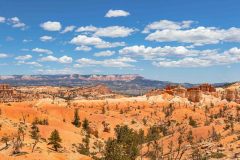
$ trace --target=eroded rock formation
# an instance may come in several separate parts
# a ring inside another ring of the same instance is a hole
[[[147,93],[146,95],[148,96],[159,95],[163,93],[167,93],[174,96],[178,96],[184,98],[188,98],[189,101],[194,102],[200,102],[202,98],[202,94],[212,94],[216,93],[216,89],[211,85],[206,83],[198,86],[186,89],[180,85],[168,85],[164,88],[166,89],[159,89],[153,90]]]
[[[202,98],[202,92],[199,87],[195,87],[187,89],[187,97],[189,101],[194,102],[200,102]]]

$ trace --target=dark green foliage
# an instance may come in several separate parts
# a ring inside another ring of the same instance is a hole
[[[226,155],[222,153],[216,152],[211,154],[211,158],[214,158],[219,159],[225,157]]]
[[[74,119],[72,123],[74,126],[79,127],[80,127],[81,124],[79,116],[78,109],[75,109],[74,114]]]
[[[240,122],[240,106],[237,106],[236,109],[237,110],[236,119],[237,122]]]
[[[106,143],[106,148],[105,153],[104,160],[131,160],[128,155],[127,155],[123,145],[120,143],[116,141],[118,140],[114,139],[109,139]]]
[[[116,139],[109,139],[106,144],[105,159],[108,160],[135,160],[139,154],[139,144],[140,146],[143,142],[144,144],[144,134],[143,130],[140,130],[139,133],[137,132],[125,125],[126,126],[121,126],[117,125],[115,129]]]
[[[124,113],[122,109],[120,110],[120,114],[123,114]]]
[[[39,141],[40,140],[40,136],[39,129],[34,122],[31,127],[30,135],[31,137],[34,141],[32,149],[32,153],[33,152],[35,147]]]
[[[8,147],[8,143],[10,140],[9,136],[5,135],[3,135],[1,139],[1,142],[5,143],[5,146]]]
[[[52,145],[52,147],[53,147],[55,151],[58,151],[59,148],[62,148],[61,144],[60,144],[62,140],[61,139],[58,131],[55,129],[51,134],[49,138],[48,137],[49,142],[48,145]]]
[[[89,132],[89,128],[90,130],[89,125],[89,121],[85,118],[83,122],[82,126],[85,131]]]
[[[189,125],[190,125],[195,128],[197,127],[197,122],[191,117],[189,117]]]
[[[139,144],[144,144],[145,142],[144,130],[140,129],[138,133],[138,140]]]
[[[167,136],[168,134],[168,126],[164,124],[163,124],[159,126],[160,131],[162,132],[163,136]],[[170,124],[169,123],[169,125],[170,125]]]
[[[85,137],[85,139],[84,137],[82,141],[84,142],[81,144],[80,144],[78,149],[77,150],[80,154],[87,155],[87,156],[90,155],[90,151],[88,150],[90,150],[89,145],[90,141],[89,137],[90,139],[90,134],[87,134]]]
[[[43,118],[45,119],[43,119],[35,118],[33,122],[33,124],[40,125],[49,125],[48,119]]]
[[[208,160],[209,159],[205,154],[201,152],[201,150],[196,147],[197,148],[194,148],[193,147],[192,152],[191,156],[192,160]]]
[[[147,142],[158,140],[160,137],[161,130],[160,129],[158,126],[153,126],[149,128],[148,133],[146,137]]]
[[[132,119],[131,124],[135,124],[136,122],[137,121],[133,120]]]
[[[36,140],[39,139],[39,129],[36,125],[36,124],[33,123],[31,127],[30,135],[32,139]]]
[[[218,143],[219,139],[220,141],[221,135],[217,133],[214,127],[212,127],[212,132],[211,137],[213,141],[217,141]]]
[[[144,125],[148,124],[147,123],[147,119],[144,117],[142,120]]]
[[[237,138],[238,142],[240,139],[240,135],[238,135]]]
[[[189,130],[187,137],[188,142],[191,144],[193,143],[193,139],[194,139],[193,135],[192,130]]]
[[[105,114],[106,112],[106,110],[104,106],[102,109],[102,114]]]
[[[170,104],[169,105],[169,106],[165,108],[164,106],[163,111],[164,112],[166,117],[167,117],[171,116],[175,108],[174,107],[172,103]]]

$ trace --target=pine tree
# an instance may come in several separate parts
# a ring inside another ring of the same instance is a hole
[[[86,155],[90,155],[90,146],[89,148],[90,140],[90,134],[88,134],[84,137],[86,138],[83,138],[82,142],[84,143],[80,144],[78,149],[76,150],[81,154]]]
[[[22,140],[23,142],[26,134],[25,132],[26,130],[26,126],[20,125],[19,124],[18,130],[18,134],[22,136]]]
[[[118,140],[113,139],[109,139],[106,143],[106,148],[104,158],[106,160],[130,160],[130,159],[127,155],[124,149],[123,145],[121,145],[121,144],[116,141]]]
[[[1,142],[5,143],[6,147],[8,147],[8,141],[10,140],[9,136],[5,135],[1,138]]]
[[[197,127],[197,123],[190,115],[189,120],[189,125],[190,125],[195,128]]]
[[[102,114],[105,114],[106,112],[106,110],[104,106],[102,109]]]
[[[21,152],[22,151],[20,151],[23,146],[23,142],[21,138],[20,132],[18,132],[16,136],[17,137],[14,137],[12,141],[13,147],[13,152],[11,153],[16,154],[17,154]]]
[[[37,144],[40,140],[39,128],[37,127],[35,123],[33,123],[31,127],[30,135],[31,137],[34,141],[32,149],[32,153],[33,152]]]
[[[74,126],[79,127],[81,126],[79,125],[81,125],[79,116],[78,109],[75,109],[74,115],[74,119],[72,123]]]
[[[56,152],[57,151],[58,151],[59,148],[63,148],[62,147],[60,143],[62,141],[60,137],[59,132],[55,129],[51,134],[49,139],[48,137],[49,142],[48,145],[52,145],[52,146]]]
[[[89,130],[89,121],[85,118],[82,125],[83,129],[88,132]]]

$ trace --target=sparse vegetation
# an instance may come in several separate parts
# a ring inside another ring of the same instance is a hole
[[[34,140],[32,150],[33,153],[34,151],[34,150],[37,144],[40,140],[40,133],[39,129],[35,123],[33,123],[31,127],[30,135],[33,140]]]
[[[10,152],[15,156],[32,156],[31,150],[37,154],[48,154],[53,156],[54,152],[62,152],[61,156],[69,154],[71,157],[83,155],[90,157],[95,160],[125,160],[146,159],[161,160],[165,159],[172,160],[192,159],[197,160],[205,160],[213,158],[218,159],[228,157],[238,157],[233,154],[236,150],[239,139],[240,140],[239,129],[240,123],[239,119],[240,111],[240,106],[233,102],[218,101],[215,94],[208,93],[201,102],[190,102],[185,98],[177,97],[168,94],[161,97],[161,102],[155,101],[154,97],[126,97],[121,99],[107,100],[102,99],[94,100],[76,100],[73,98],[78,92],[76,89],[71,95],[71,102],[68,107],[61,107],[67,104],[59,98],[69,96],[69,94],[56,97],[54,104],[50,101],[40,101],[24,102],[17,107],[11,102],[11,107],[3,103],[4,113],[0,117],[0,123],[2,126],[0,131],[2,148],[0,148],[1,153]],[[71,144],[67,141],[62,142],[62,138],[72,140],[77,141]],[[47,139],[45,137],[49,130],[52,132]],[[85,93],[85,97],[92,98],[94,97]],[[79,111],[84,118],[80,119]],[[59,130],[63,131],[60,138]],[[17,111],[12,115],[14,108]],[[53,127],[57,129],[52,131]],[[74,90],[73,86],[70,90]],[[28,123],[32,121],[32,125]],[[49,145],[49,148],[44,146]]]
[[[189,120],[189,125],[195,128],[197,127],[197,123],[190,115]]]
[[[83,138],[82,142],[77,149],[77,151],[81,154],[86,155],[90,155],[90,149],[89,145],[90,141],[90,135],[88,132],[84,138]]]
[[[46,118],[41,119],[37,118],[36,117],[32,123],[38,125],[49,125],[48,119]]]
[[[75,109],[74,114],[74,119],[72,123],[75,127],[80,127],[81,124],[79,116],[79,112],[78,114],[79,110],[77,109]]]
[[[49,140],[48,145],[52,145],[52,146],[56,152],[57,150],[58,152],[58,149],[62,148],[61,144],[60,144],[62,141],[59,134],[58,130],[55,129],[54,132],[53,130],[49,138],[47,139]]]
[[[9,136],[5,134],[5,135],[2,136],[1,141],[1,142],[5,143],[5,147],[8,147],[8,142],[10,141],[10,137]]]
[[[87,132],[89,132],[90,127],[89,129],[89,123],[88,119],[85,118],[83,122],[83,126],[82,124],[83,129]]]

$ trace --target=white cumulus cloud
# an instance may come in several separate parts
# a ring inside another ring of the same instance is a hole
[[[27,62],[23,60],[21,60],[17,62],[17,65],[25,64],[26,65],[31,65],[37,67],[41,67],[43,66],[39,63],[34,61],[30,62]]]
[[[19,56],[14,59],[18,60],[22,60],[23,61],[28,60],[32,58],[32,55],[22,55],[24,56]]]
[[[41,24],[40,23],[40,27],[47,31],[60,31],[62,27],[60,22],[50,21],[46,21],[48,22],[45,22]]]
[[[78,64],[73,65],[76,67],[81,67],[94,66],[98,65],[106,67],[117,67],[121,68],[126,67],[132,67],[134,66],[130,63],[138,62],[137,61],[131,58],[127,57],[121,57],[113,59],[112,59],[98,60],[91,59],[85,58],[78,59],[77,62]]]
[[[6,19],[5,17],[0,16],[0,23],[5,23]]]
[[[166,42],[172,42],[187,43],[192,44],[196,46],[210,44],[217,44],[221,42],[240,42],[240,28],[232,27],[233,28],[224,29],[213,27],[208,27],[200,26],[192,28],[191,25],[193,21],[189,21],[175,22],[166,20],[162,20],[158,22],[154,22],[145,27],[143,33],[149,33],[145,39],[149,41]]]
[[[173,47],[169,46],[159,47],[152,48],[154,47],[147,47],[143,45],[137,45],[133,46],[129,46],[119,50],[119,53],[123,55],[134,56],[140,56],[145,58],[143,59],[153,59],[165,57],[179,57],[192,56],[207,55],[212,54],[216,52],[216,50],[199,50],[189,49],[183,46],[179,46]]]
[[[72,57],[67,56],[63,56],[59,58],[58,58],[54,56],[53,56],[49,55],[51,56],[42,57],[40,60],[40,61],[45,62],[57,62],[65,64],[72,63],[73,60]]]
[[[157,21],[150,24],[146,26],[143,32],[144,33],[148,33],[152,30],[162,30],[166,29],[175,30],[189,28],[193,22],[194,21],[189,20],[180,22],[176,22],[168,20],[159,20],[161,21]]]
[[[122,46],[126,45],[125,44],[124,42],[111,42],[113,43],[107,42],[98,37],[89,37],[85,35],[78,35],[78,36],[73,38],[70,42],[72,44],[83,46],[95,46],[97,48],[112,48]]]
[[[80,27],[75,31],[78,32],[93,32],[97,31],[98,28],[94,26],[90,25],[88,26],[84,26]]]
[[[114,10],[110,9],[105,15],[105,17],[109,18],[116,17],[125,17],[130,15],[130,13],[126,11],[122,10]]]
[[[59,58],[59,62],[62,63],[69,64],[67,63],[72,63],[73,60],[72,57],[67,56],[63,56]]]
[[[77,51],[89,51],[93,48],[86,46],[79,46],[74,49]]]
[[[110,38],[125,37],[129,36],[134,32],[138,30],[132,28],[121,26],[116,26],[100,27],[96,27],[91,25],[89,26],[84,26],[80,27],[75,31],[78,32],[89,32],[93,34],[94,36],[101,37],[110,37]]]
[[[223,52],[215,52],[210,54],[195,56],[197,57],[187,57],[175,59],[166,59],[158,61],[154,61],[153,64],[154,65],[160,67],[205,67],[221,65],[227,65],[236,63],[240,63],[240,49],[236,47],[232,48]]]
[[[0,58],[7,58],[8,56],[8,54],[4,53],[0,53]]]
[[[65,27],[65,29],[60,33],[63,33],[72,32],[76,27],[72,25],[70,26]]]
[[[33,51],[32,52],[42,53],[47,54],[53,54],[53,52],[51,50],[39,48],[35,48],[31,50]]]
[[[39,38],[41,39],[40,40],[44,42],[51,41],[55,40],[54,39],[53,37],[49,36],[43,36]]]
[[[9,18],[8,20],[12,27],[15,28],[21,28],[23,30],[27,28],[26,24],[22,22],[21,21],[18,17],[11,17],[13,18]]]
[[[103,51],[95,53],[94,56],[99,57],[104,57],[111,56],[115,54],[115,51],[105,50],[107,51]]]
[[[110,37],[114,38],[119,37],[126,37],[132,34],[132,33],[136,30],[131,28],[120,26],[109,26],[111,27],[99,28],[98,28],[96,32],[93,34],[100,37]]]

